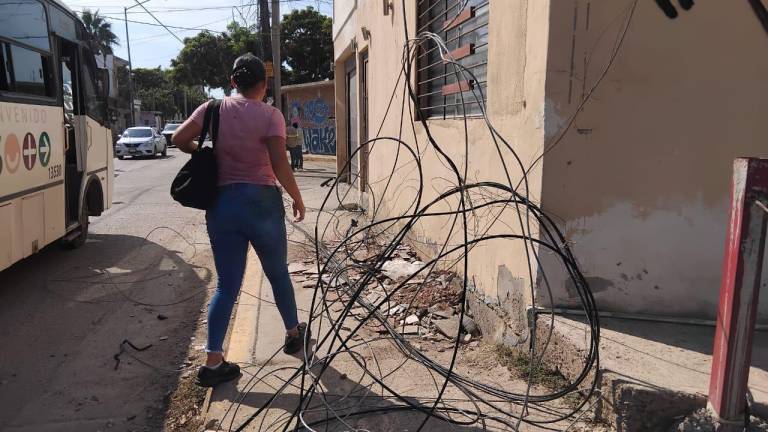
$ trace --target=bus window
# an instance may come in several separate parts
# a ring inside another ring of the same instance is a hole
[[[51,91],[50,69],[48,57],[31,50],[17,46],[11,45],[11,53],[12,73],[14,85],[14,92],[42,96],[52,96]]]
[[[104,85],[101,81],[102,76],[99,72],[96,64],[94,55],[88,50],[84,48],[82,57],[84,65],[83,72],[83,86],[85,93],[86,113],[101,124],[106,126],[106,99],[104,91]]]
[[[50,51],[50,42],[48,31],[45,11],[43,6],[40,2],[33,0],[0,0],[0,36],[41,50]]]
[[[0,80],[0,89],[16,93],[38,96],[53,96],[53,82],[51,62],[50,56],[41,54],[35,51],[12,44],[0,43],[0,49],[3,53],[4,61],[0,68],[0,74],[4,76]]]

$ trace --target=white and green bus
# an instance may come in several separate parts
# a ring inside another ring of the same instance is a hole
[[[78,17],[58,0],[0,0],[0,271],[59,239],[74,247],[83,244],[87,235],[89,216],[98,216],[110,206],[114,178],[112,138],[108,124],[104,74],[96,65],[94,43]]]

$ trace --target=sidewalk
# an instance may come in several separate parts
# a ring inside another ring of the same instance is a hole
[[[400,350],[389,335],[381,335],[375,328],[363,327],[346,350],[323,339],[329,332],[329,323],[336,323],[342,335],[347,335],[359,322],[351,316],[342,321],[338,319],[346,299],[332,304],[322,311],[325,319],[313,322],[312,343],[317,348],[312,369],[303,382],[299,370],[303,364],[303,358],[285,355],[281,350],[284,336],[280,318],[269,285],[253,255],[249,260],[246,278],[237,308],[228,345],[227,358],[240,364],[244,374],[239,381],[217,387],[210,395],[205,424],[208,431],[234,431],[253,415],[254,419],[243,431],[291,430],[302,422],[309,424],[317,422],[317,430],[340,430],[400,431],[416,429],[426,416],[422,412],[403,410],[406,400],[430,410],[442,385],[442,378]],[[516,377],[499,362],[494,346],[474,343],[461,346],[454,372],[489,385],[500,386],[510,392],[525,393],[526,382]],[[304,231],[312,233],[318,210],[329,189],[319,185],[334,174],[330,163],[311,163],[305,172],[296,173],[310,213],[300,225]],[[407,342],[441,366],[449,367],[454,342],[442,337],[414,334],[406,336]],[[452,431],[511,430],[489,421],[493,427],[483,427],[482,422],[456,414],[457,419],[467,424],[451,424],[433,419],[428,420],[424,431]],[[308,263],[313,267],[312,255],[303,243],[308,242],[298,230],[289,226],[289,263]],[[315,291],[314,286],[303,282],[304,276],[295,272],[293,277],[300,320],[306,320]],[[451,384],[446,387],[441,404],[460,410],[472,410],[477,408],[462,390]],[[595,425],[585,425],[570,419],[549,425],[559,430],[582,431],[605,430]],[[353,218],[361,218],[359,213],[336,213],[334,230],[343,232]],[[301,392],[309,389],[313,380],[318,384],[314,397],[304,401],[301,416],[295,415],[302,400]],[[389,390],[376,383],[367,369],[385,381]],[[331,218],[325,212],[319,220],[323,227]],[[523,424],[520,431],[544,430]],[[519,411],[519,406],[504,406],[509,412]],[[546,389],[534,386],[533,393],[545,393]],[[335,201],[325,207],[333,209],[341,204]],[[567,411],[569,407],[563,406],[557,409]],[[405,399],[393,397],[394,392]],[[329,295],[331,301],[338,297]]]
[[[706,405],[712,358],[712,346],[715,328],[708,326],[611,318],[601,318],[600,364],[601,368],[601,390],[605,398],[596,411],[599,419],[613,425],[618,430],[629,431],[659,430],[672,418],[686,415]],[[587,346],[587,325],[577,316],[556,316],[552,344],[554,349],[548,351],[547,360],[571,377],[576,371]],[[764,417],[768,414],[768,339],[765,331],[757,331],[754,336],[752,362],[749,379],[749,387],[753,400],[752,413]],[[539,320],[540,335],[544,336],[549,328],[549,316],[541,316]]]

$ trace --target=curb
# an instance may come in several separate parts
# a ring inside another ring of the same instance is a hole
[[[256,345],[258,330],[258,321],[261,310],[262,289],[264,284],[264,274],[258,258],[251,248],[249,248],[247,264],[242,286],[234,311],[234,317],[230,323],[229,336],[225,356],[227,360],[236,363],[251,363],[253,358],[253,350]],[[216,401],[215,388],[209,388],[200,411],[206,414],[202,425],[206,426],[210,419],[210,409],[212,401]],[[223,387],[218,388],[224,391]]]
[[[335,162],[336,160],[336,155],[324,155],[305,153],[303,156],[304,161],[309,161],[330,162]]]

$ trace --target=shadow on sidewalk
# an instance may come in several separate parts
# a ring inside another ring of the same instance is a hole
[[[651,322],[635,320],[624,320],[604,318],[600,320],[602,328],[680,348],[708,355],[712,355],[715,328],[706,326],[667,323]],[[753,337],[753,345],[752,366],[768,372],[768,331],[756,331]]]
[[[351,430],[386,431],[403,431],[418,427],[427,415],[415,409],[408,409],[405,402],[396,403],[394,397],[387,398],[383,397],[332,366],[324,367],[318,362],[312,368],[312,374],[320,374],[319,382],[324,392],[316,391],[312,397],[304,400],[301,418],[294,414],[301,401],[299,394],[301,375],[297,373],[285,391],[275,397],[275,392],[250,391],[240,394],[241,402],[234,405],[233,411],[239,405],[246,407],[249,414],[268,404],[268,408],[253,420],[245,430],[252,431],[282,429],[288,421],[295,427],[303,421],[314,430],[332,431]],[[422,430],[431,432],[446,431],[494,431],[507,430],[497,423],[483,427],[480,421],[472,425],[457,425],[433,417]],[[268,381],[270,376],[275,379],[270,384],[276,389],[297,372],[296,367],[273,368],[260,372],[258,377]],[[247,417],[241,417],[231,423],[231,412],[220,425],[222,431],[236,430]],[[404,397],[408,402],[427,411],[431,408],[431,403],[423,403],[414,398]],[[233,385],[227,390],[230,394],[229,400],[238,400],[237,386]],[[458,421],[472,424],[472,420],[460,414],[456,414],[451,417]],[[306,376],[304,383],[305,392],[311,387],[312,377]],[[280,378],[270,373],[277,368]],[[289,430],[311,430],[304,427]],[[243,377],[241,381],[249,378]]]

